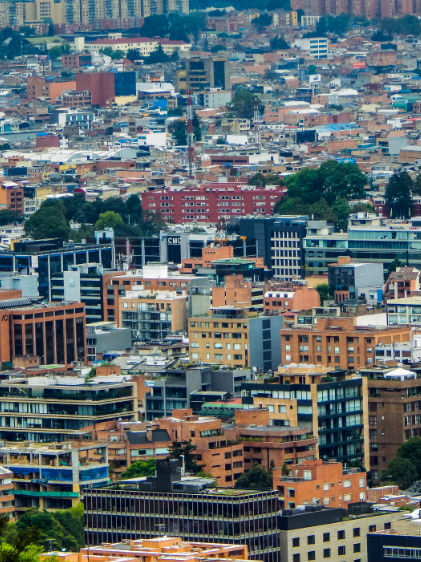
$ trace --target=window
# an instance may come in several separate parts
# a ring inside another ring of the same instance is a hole
[[[342,540],[345,539],[345,530],[339,530],[337,534],[338,536],[338,540]]]
[[[359,537],[360,535],[360,528],[354,528],[353,531],[353,537]]]
[[[309,561],[314,561],[316,559],[315,552],[316,551],[309,551],[307,557]]]
[[[294,537],[292,540],[292,546],[295,547],[299,547],[300,543],[300,538],[298,537]]]
[[[338,555],[345,555],[346,551],[345,546],[339,546],[338,549]]]
[[[324,533],[323,534],[323,542],[329,542],[330,540],[330,533],[328,532]]]
[[[326,558],[330,558],[331,554],[331,550],[330,548],[327,548],[323,549],[323,557]]]
[[[361,544],[359,543],[355,543],[353,546],[353,552],[355,553],[359,553],[361,550]]]
[[[298,552],[297,554],[293,554],[293,562],[300,562],[300,555]]]
[[[370,525],[369,528],[369,532],[375,532],[376,530],[376,525]]]
[[[311,535],[307,536],[307,543],[308,545],[315,544],[315,535]]]

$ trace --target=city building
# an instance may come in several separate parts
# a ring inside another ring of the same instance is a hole
[[[320,305],[320,296],[318,292],[314,287],[310,287],[304,284],[294,283],[276,283],[271,286],[269,290],[264,293],[264,309],[265,313],[281,313],[287,311],[296,311],[309,310]]]
[[[398,368],[373,368],[361,369],[360,374],[367,380],[368,396],[368,413],[370,456],[370,471],[374,483],[378,483],[382,473],[387,467],[389,463],[396,455],[398,449],[403,442],[413,437],[421,437],[421,403],[420,396],[421,386],[420,381],[416,373],[408,369]]]
[[[346,375],[344,371],[335,370],[313,365],[293,365],[278,368],[279,382],[268,382],[264,380],[249,381],[242,383],[242,400],[244,404],[259,408],[267,408],[273,425],[291,427],[311,427],[312,435],[318,437],[319,458],[325,461],[335,459],[347,467],[369,467],[367,384],[366,378]]]
[[[379,530],[390,529],[394,520],[402,517],[399,512],[372,512],[367,504],[356,504],[355,509],[351,508],[347,511],[337,508],[324,508],[320,506],[305,506],[305,510],[285,510],[279,519],[281,549],[285,562],[303,562],[307,560],[343,560],[350,559],[368,562],[367,553],[367,534]]]
[[[393,298],[387,300],[386,308],[387,312],[387,321],[389,326],[402,325],[417,325],[421,324],[421,296],[407,296],[409,297]]]
[[[332,263],[328,265],[328,280],[330,291],[334,298],[336,304],[342,303],[349,300],[356,301],[360,301],[372,303],[370,299],[370,293],[374,291],[378,293],[378,295],[374,302],[381,302],[383,294],[383,285],[384,281],[383,272],[383,265],[379,263],[369,263],[353,262],[349,256],[339,257],[337,263]]]
[[[267,491],[211,489],[212,479],[182,476],[181,466],[172,461],[158,461],[157,466],[157,477],[148,479],[143,483],[124,483],[108,487],[87,490],[84,495],[86,535],[87,544],[111,543],[137,537],[141,534],[145,539],[167,535],[180,537],[184,540],[235,545],[239,543],[247,545],[250,558],[270,562],[279,562],[281,558],[278,524],[279,505],[277,491]]]
[[[179,90],[190,90],[196,92],[203,92],[208,91],[212,88],[218,88],[222,90],[230,89],[230,77],[229,62],[228,58],[219,56],[201,57],[196,56],[188,58],[185,62],[185,68],[177,73],[177,86]]]
[[[138,414],[137,391],[137,382],[122,376],[97,377],[87,382],[83,376],[58,376],[52,377],[44,376],[16,377],[0,381],[0,439],[12,442],[24,441],[37,443],[58,442],[69,440],[82,440],[88,435],[97,422],[117,419],[128,420],[137,419]]]
[[[190,357],[192,361],[237,367],[254,367],[265,370],[275,370],[281,362],[281,358],[279,342],[279,331],[282,326],[282,318],[278,316],[263,316],[242,307],[225,305],[220,307],[211,308],[209,315],[189,318],[188,330],[190,345]]]
[[[273,468],[273,487],[278,490],[282,506],[289,510],[304,505],[318,505],[335,508],[347,508],[349,504],[367,501],[367,490],[366,473],[355,470],[343,470],[343,464],[334,461],[306,460],[298,465],[288,465],[288,475],[283,474],[282,468]]]
[[[103,443],[92,443],[84,445],[77,445],[70,440],[62,443],[43,445],[39,443],[30,444],[26,443],[7,443],[0,445],[0,457],[2,464],[9,470],[9,477],[13,483],[15,502],[15,513],[20,515],[30,508],[53,510],[70,508],[80,502],[83,497],[84,490],[89,487],[104,485],[109,482],[108,467],[108,456],[107,445]]]
[[[384,290],[384,298],[387,302],[388,299],[399,299],[413,296],[420,295],[420,271],[413,267],[398,267],[396,270],[391,272],[386,282]]]
[[[305,51],[309,56],[310,58],[319,59],[324,59],[328,58],[328,41],[326,37],[312,37],[306,38],[295,39],[294,46],[301,50]]]
[[[319,317],[317,324],[310,326],[302,326],[298,325],[281,329],[281,355],[284,362],[289,363],[301,363],[320,364],[326,366],[330,366],[341,369],[360,369],[374,364],[375,346],[382,343],[387,344],[405,342],[409,340],[410,326],[367,327],[357,325],[356,318],[352,317],[329,317]]]
[[[105,354],[108,358],[116,352],[130,350],[132,346],[132,337],[130,328],[117,327],[115,323],[102,321],[86,325],[87,351],[87,362],[101,361]]]
[[[29,298],[23,299],[2,300],[3,312],[0,321],[0,333],[1,337],[0,352],[0,362],[11,362],[16,358],[24,356],[37,356],[42,364],[63,364],[70,365],[74,362],[86,362],[86,322],[84,304],[63,302],[42,304],[33,304]]]
[[[22,186],[12,181],[3,180],[0,184],[0,209],[6,209],[15,213],[21,216],[24,214],[24,190]]]
[[[254,213],[271,214],[276,203],[284,193],[284,188],[279,186],[268,186],[264,188],[252,186],[241,185],[234,183],[214,183],[193,187],[186,187],[181,190],[172,190],[168,188],[149,191],[142,194],[142,208],[146,210],[160,213],[165,220],[175,224],[195,221],[202,222],[217,223],[221,220],[226,220]]]
[[[13,475],[11,471],[6,468],[1,466],[0,469],[0,491],[2,492],[0,498],[0,514],[10,519],[14,517],[15,510],[14,503],[14,485],[12,479]]]
[[[216,559],[235,560],[248,560],[248,548],[244,545],[229,545],[218,543],[187,542],[177,537],[161,536],[147,539],[136,539],[124,540],[120,543],[84,547],[81,551],[79,557],[80,562],[87,562],[91,559],[101,562],[118,562],[127,558],[130,562],[143,561],[150,558],[155,562],[174,562],[181,557],[185,559],[194,559],[199,562]],[[69,555],[69,562],[72,561],[73,556]],[[65,562],[67,562],[67,557],[63,556]]]

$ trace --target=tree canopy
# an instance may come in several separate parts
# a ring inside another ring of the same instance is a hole
[[[129,466],[121,475],[121,479],[127,479],[139,477],[144,476],[154,476],[156,469],[156,463],[155,459],[148,459],[136,461]]]
[[[241,475],[237,480],[235,484],[235,488],[241,489],[260,490],[270,490],[273,488],[273,484],[272,475],[271,471],[266,471],[263,467],[256,463],[255,463],[253,467],[248,471]]]
[[[416,481],[420,479],[421,465],[421,437],[414,437],[404,442],[398,449],[396,457],[390,461],[386,470],[382,472],[381,479],[384,482],[392,481],[401,489],[407,489]]]
[[[256,94],[245,89],[240,89],[235,92],[234,97],[231,102],[227,106],[230,113],[231,113],[236,117],[243,118],[252,119],[257,105],[261,108],[261,103],[259,98]]]
[[[34,239],[57,238],[64,240],[68,240],[70,233],[70,229],[66,220],[64,207],[60,200],[46,200],[41,206],[39,210],[34,213],[30,217],[24,224],[25,233]]]
[[[387,184],[385,192],[385,200],[386,204],[390,209],[390,214],[392,218],[403,218],[411,216],[413,204],[412,194],[414,190],[414,183],[407,171],[402,171],[400,172],[395,172],[390,178]]]
[[[284,183],[287,188],[287,193],[275,206],[274,212],[280,214],[307,214],[317,219],[324,219],[335,224],[337,230],[346,230],[350,209],[348,201],[351,200],[364,198],[367,179],[355,164],[347,163],[340,163],[335,160],[328,160],[317,169],[305,168],[285,178]]]

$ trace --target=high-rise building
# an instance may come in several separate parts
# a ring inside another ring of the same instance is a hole
[[[228,58],[219,56],[212,56],[208,57],[191,57],[185,61],[185,69],[178,72],[178,88],[181,90],[189,90],[197,92],[202,91],[208,91],[212,88],[219,88],[222,90],[228,90],[230,87],[229,66],[229,62]]]
[[[88,489],[84,496],[85,514],[86,544],[112,543],[141,536],[145,538],[159,537],[163,534],[171,536],[178,536],[185,540],[247,545],[250,558],[271,562],[280,562],[281,554],[279,543],[278,519],[279,507],[277,491],[260,491],[224,489],[211,489],[213,481],[208,478],[200,478],[181,475],[181,465],[174,461],[157,461],[157,477],[153,478],[149,477],[145,483],[123,483],[108,487]]]

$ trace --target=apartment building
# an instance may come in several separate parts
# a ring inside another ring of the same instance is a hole
[[[392,522],[402,516],[397,512],[372,512],[369,507],[357,504],[354,509],[345,510],[336,508],[325,509],[321,506],[306,506],[304,511],[300,510],[288,510],[281,515],[279,520],[281,547],[285,562],[304,562],[310,560],[318,561],[322,560],[331,561],[359,560],[363,562],[367,562],[367,533],[378,531],[391,528]]]
[[[421,296],[409,296],[407,297],[387,299],[387,305],[386,305],[388,325],[394,326],[399,325],[421,325]]]
[[[270,562],[281,562],[280,540],[278,526],[279,505],[277,491],[234,490],[221,488],[215,489],[210,488],[213,480],[181,475],[181,464],[174,461],[158,461],[157,466],[157,476],[148,478],[146,482],[129,485],[125,484],[87,490],[84,495],[86,540],[87,544],[111,543],[141,536],[147,539],[161,536],[163,532],[168,536],[178,536],[182,539],[210,543],[215,542],[231,545],[242,544],[247,545],[250,558]]]
[[[375,346],[382,343],[384,344],[404,342],[409,340],[410,326],[382,327],[368,327],[358,326],[354,317],[320,317],[316,325],[302,327],[298,326],[281,329],[281,353],[284,363],[303,363],[320,364],[326,366],[330,366],[341,369],[360,369],[374,364]]]
[[[15,510],[14,503],[14,485],[12,479],[13,475],[11,471],[4,467],[0,465],[0,515],[5,516],[10,519],[14,517]]]
[[[398,267],[395,271],[391,272],[385,285],[384,292],[384,296],[385,300],[392,299],[397,299],[420,295],[420,271],[413,267]]]
[[[70,508],[81,501],[85,489],[92,486],[106,485],[109,481],[108,468],[108,449],[105,443],[89,443],[80,447],[70,440],[60,444],[52,443],[48,445],[21,443],[6,443],[0,446],[0,457],[2,465],[10,471],[10,477],[14,485],[15,508],[16,514],[20,515],[30,508],[53,510]]]
[[[176,333],[185,333],[187,330],[187,297],[186,293],[180,293],[173,291],[155,291],[140,289],[137,288],[126,292],[125,296],[120,298],[120,326],[131,329],[133,341],[163,341],[168,335]]]
[[[366,472],[361,472],[356,469],[352,470],[344,470],[342,463],[334,461],[306,460],[299,465],[288,465],[289,474],[285,476],[281,468],[274,468],[273,473],[273,487],[279,491],[282,506],[287,509],[293,509],[298,506],[317,504],[326,507],[347,508],[349,504],[367,501],[367,491]]]
[[[328,58],[328,42],[327,38],[323,37],[313,37],[309,38],[296,39],[294,43],[295,47],[306,52],[310,58],[319,59],[324,59]]]
[[[137,419],[138,414],[137,393],[137,382],[115,375],[102,378],[98,377],[87,383],[83,377],[71,376],[33,376],[26,378],[12,378],[0,381],[0,439],[13,442],[21,441],[38,442],[57,442],[82,439],[89,434],[96,422],[116,419],[129,420]]]
[[[264,294],[264,309],[265,313],[281,313],[287,311],[298,311],[309,310],[320,305],[320,295],[316,289],[303,284],[281,283],[272,285]]]
[[[12,181],[6,181],[8,180],[0,182],[0,209],[6,209],[15,213],[20,216],[23,216],[24,212],[24,188],[20,185]]]
[[[335,459],[346,465],[369,468],[367,382],[365,378],[346,375],[344,371],[329,369],[311,365],[292,365],[291,367],[278,367],[279,382],[266,382],[261,380],[242,383],[242,404],[252,405],[256,408],[267,408],[273,424],[292,428],[310,426],[313,436],[318,437],[319,457],[323,460]]]
[[[374,484],[379,482],[382,471],[386,469],[389,463],[396,455],[398,449],[403,442],[413,437],[421,437],[421,383],[416,373],[410,369],[394,368],[366,368],[359,372],[367,380],[368,394],[368,414],[370,453],[370,470]]]
[[[189,318],[188,329],[190,345],[190,360],[236,367],[255,367],[266,370],[275,370],[281,361],[279,341],[279,331],[282,325],[282,318],[278,316],[263,316],[242,307],[225,305],[221,307],[212,308],[209,315]]]
[[[116,352],[121,351],[127,351],[131,349],[132,345],[132,337],[130,328],[123,328],[117,327],[113,322],[95,322],[87,325],[86,329],[87,337],[87,359],[88,363],[95,361],[100,361],[106,358],[110,358],[115,356]]]
[[[228,545],[216,543],[187,542],[178,537],[161,536],[149,539],[135,539],[113,544],[103,544],[96,546],[89,546],[82,549],[79,556],[80,562],[89,562],[91,557],[100,562],[116,562],[125,558],[130,562],[140,562],[151,558],[156,562],[175,562],[180,556],[184,559],[195,558],[202,561],[215,558],[229,560],[248,560],[248,550],[246,545]],[[69,554],[69,561],[64,554],[62,562],[72,562],[74,554]]]
[[[332,263],[328,265],[328,282],[331,293],[334,297],[335,303],[339,303],[351,300],[355,301],[357,300],[370,301],[370,292],[377,291],[378,295],[376,301],[380,303],[383,290],[384,279],[383,274],[383,265],[379,263],[367,263],[355,262],[348,256],[341,256],[336,263]]]
[[[220,285],[212,288],[212,307],[219,307],[227,305],[232,306],[247,307],[250,311],[254,311],[259,313],[263,312],[263,299],[264,283],[255,284],[250,281],[245,281],[242,275],[230,275],[225,278],[225,285]]]

